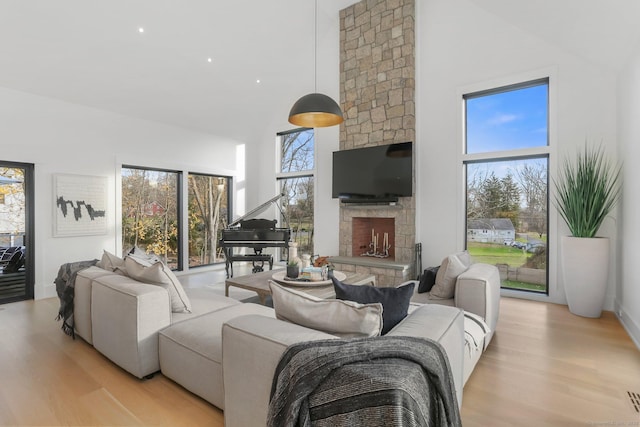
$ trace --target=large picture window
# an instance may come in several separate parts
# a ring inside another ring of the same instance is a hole
[[[134,166],[122,166],[122,247],[124,255],[136,246],[150,253],[158,255],[171,269],[182,270],[183,248],[187,248],[189,268],[224,262],[224,256],[218,246],[221,230],[227,226],[231,208],[230,203],[231,177],[224,176],[147,168]],[[182,190],[182,178],[185,173],[187,177],[187,197],[185,202]],[[189,234],[183,238],[180,224],[187,220]],[[186,202],[186,214],[182,215],[180,207]]]
[[[475,261],[493,264],[500,268],[503,288],[548,293],[548,153],[548,78],[464,95],[465,119],[465,151],[463,158],[466,188],[466,247]]]
[[[181,269],[179,249],[180,234],[179,208],[181,177],[180,172],[166,170],[150,169],[128,166],[122,166],[122,249],[125,254],[136,246],[148,253],[153,253],[159,256],[171,269]]]
[[[281,223],[287,221],[292,231],[291,240],[298,243],[298,250],[300,254],[304,253],[313,254],[314,222],[314,182],[315,160],[314,129],[298,129],[293,131],[278,133],[279,149],[279,167],[277,178],[280,190],[285,196],[282,204],[284,213],[286,217],[281,219]]]

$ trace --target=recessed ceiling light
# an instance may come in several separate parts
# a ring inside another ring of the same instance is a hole
[[[260,79],[257,79],[256,82],[258,84],[261,82]]]
[[[210,64],[212,62],[212,58],[209,57],[207,60]]]
[[[143,27],[139,27],[138,29],[139,33],[144,33],[144,29]]]

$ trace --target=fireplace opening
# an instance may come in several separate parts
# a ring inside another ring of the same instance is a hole
[[[352,220],[352,252],[353,256],[357,256],[381,258],[389,260],[395,260],[395,218],[387,218],[354,217]]]

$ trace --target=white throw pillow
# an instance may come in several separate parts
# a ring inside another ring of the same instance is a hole
[[[104,250],[101,260],[97,265],[99,267],[112,272],[115,272],[122,275],[126,275],[126,271],[124,259],[119,257],[116,255]]]
[[[449,299],[454,297],[456,281],[458,276],[466,270],[470,264],[470,258],[467,251],[450,255],[444,258],[436,275],[435,283],[430,292],[430,297],[434,299]]]
[[[270,286],[276,318],[313,329],[325,332],[344,338],[380,336],[383,325],[383,320],[382,316],[383,308],[381,303],[361,304],[350,301],[333,299],[323,299],[282,286],[270,280]]]
[[[140,260],[145,260],[149,262],[149,264],[154,264],[157,262],[162,262],[161,258],[153,253],[148,253],[144,250],[136,246],[134,246],[129,252],[126,256],[129,257],[133,257]]]
[[[174,312],[180,313],[183,312],[192,312],[191,304],[179,280],[167,265],[161,262],[152,263],[134,256],[127,256],[125,259],[125,264],[127,275],[133,279],[146,283],[159,285],[165,288],[169,293],[173,313]]]
[[[466,250],[454,254],[466,268],[470,267],[472,263],[472,260],[470,255],[468,251]]]

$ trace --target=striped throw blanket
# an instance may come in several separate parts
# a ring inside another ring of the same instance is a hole
[[[75,339],[74,324],[74,320],[73,316],[74,310],[74,298],[75,280],[78,272],[97,264],[99,260],[95,259],[94,260],[82,261],[62,264],[59,269],[57,276],[54,280],[58,297],[60,301],[60,306],[58,315],[55,320],[59,321],[62,320],[62,330],[68,335]]]
[[[283,355],[276,370],[272,386],[267,425],[273,427],[296,426],[381,426],[462,426],[449,362],[441,345],[435,341],[412,337],[383,336],[348,340],[326,340],[306,342],[290,346]]]

